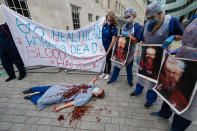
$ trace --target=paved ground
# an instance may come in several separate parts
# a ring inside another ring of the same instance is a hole
[[[67,119],[61,123],[58,122],[57,119],[60,114],[68,115],[68,112],[72,111],[72,107],[61,111],[57,113],[53,113],[52,110],[54,106],[50,106],[42,111],[37,110],[36,106],[29,101],[23,99],[22,91],[26,88],[34,86],[45,85],[51,85],[67,83],[87,83],[96,75],[68,74],[63,71],[59,73],[28,73],[27,77],[23,81],[14,80],[10,82],[6,83],[4,81],[8,76],[0,77],[0,131],[9,130],[17,130],[30,131],[34,130],[41,131],[71,131],[73,130],[69,122],[69,118],[65,118]],[[159,99],[155,105],[150,109],[148,110],[143,107],[145,100],[145,90],[142,95],[137,97],[130,97],[129,93],[134,90],[134,88],[130,88],[127,83],[125,76],[120,76],[118,80],[115,84],[110,85],[106,85],[106,81],[102,80],[96,81],[96,85],[105,89],[106,95],[105,99],[101,100],[92,101],[88,104],[93,104],[93,108],[90,113],[84,116],[81,121],[78,122],[78,130],[94,130],[117,131],[167,131],[170,126],[171,120],[162,120],[153,118],[148,114],[153,111],[157,111],[161,105],[161,100]],[[193,122],[193,123],[187,131],[197,131],[197,122]],[[41,71],[58,72],[57,68],[46,68],[35,71]],[[104,110],[97,110],[102,109]]]

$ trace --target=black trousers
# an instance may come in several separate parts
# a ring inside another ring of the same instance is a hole
[[[3,66],[7,73],[9,77],[15,77],[15,72],[13,66],[14,63],[18,69],[19,73],[19,77],[21,75],[26,75],[26,71],[24,65],[24,64],[19,54],[17,49],[16,49],[15,45],[11,45],[10,47],[5,50],[5,48],[1,53],[1,61]]]
[[[180,116],[181,115],[174,114],[173,120],[171,128],[173,131],[184,131],[189,127],[192,122],[192,121],[186,119]],[[167,119],[171,116],[173,112],[172,111],[169,105],[165,102],[163,102],[162,106],[159,112],[160,116],[161,116]]]
[[[110,74],[111,68],[111,60],[112,50],[111,50],[106,57],[106,63],[104,73],[106,74]]]

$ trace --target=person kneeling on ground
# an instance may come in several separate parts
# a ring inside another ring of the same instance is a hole
[[[100,98],[104,98],[105,94],[104,90],[95,86],[94,84],[98,77],[96,77],[92,79],[89,84],[69,85],[70,84],[64,85],[47,86],[37,87],[33,87],[29,89],[24,90],[23,93],[28,95],[25,95],[24,99],[30,99],[32,103],[37,104],[38,108],[41,110],[45,108],[48,105],[66,102],[69,102],[59,107],[55,107],[52,112],[56,112],[62,109],[72,106],[82,106],[88,103],[94,96]]]

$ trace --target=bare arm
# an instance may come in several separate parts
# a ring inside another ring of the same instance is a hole
[[[96,83],[95,82],[98,78],[98,76],[94,77],[90,82],[92,83]]]
[[[111,50],[115,42],[116,38],[116,36],[114,36],[113,35],[112,40],[110,44],[110,46],[107,52],[106,53],[107,56],[108,54]]]
[[[53,112],[56,112],[60,110],[74,105],[74,101],[70,101],[72,102],[69,102],[63,105],[58,107],[54,107]]]

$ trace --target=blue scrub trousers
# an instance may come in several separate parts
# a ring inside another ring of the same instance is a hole
[[[174,131],[185,131],[189,126],[192,122],[192,121],[186,119],[180,116],[181,115],[174,114],[173,121],[171,126],[171,130]],[[171,117],[169,116],[171,116],[173,112],[171,110],[170,106],[165,102],[164,101],[159,112],[159,115],[162,117],[167,119]]]
[[[127,64],[126,70],[127,74],[127,77],[128,83],[132,83],[133,79],[132,71],[133,61],[133,59],[128,66]],[[114,67],[114,68],[112,76],[110,80],[108,81],[111,82],[115,82],[117,79],[119,75],[119,73],[121,69],[115,66]]]
[[[40,87],[39,85],[38,87],[34,87],[30,88],[30,91],[33,92],[41,92],[38,94],[36,94],[31,97],[30,100],[32,103],[37,104],[38,99],[52,86],[42,86]]]
[[[148,90],[146,94],[146,97],[147,103],[153,104],[152,103],[156,102],[157,98],[157,95],[153,90],[149,89]],[[136,84],[136,88],[134,92],[136,95],[140,95],[142,92],[144,88],[143,86],[138,83]]]

